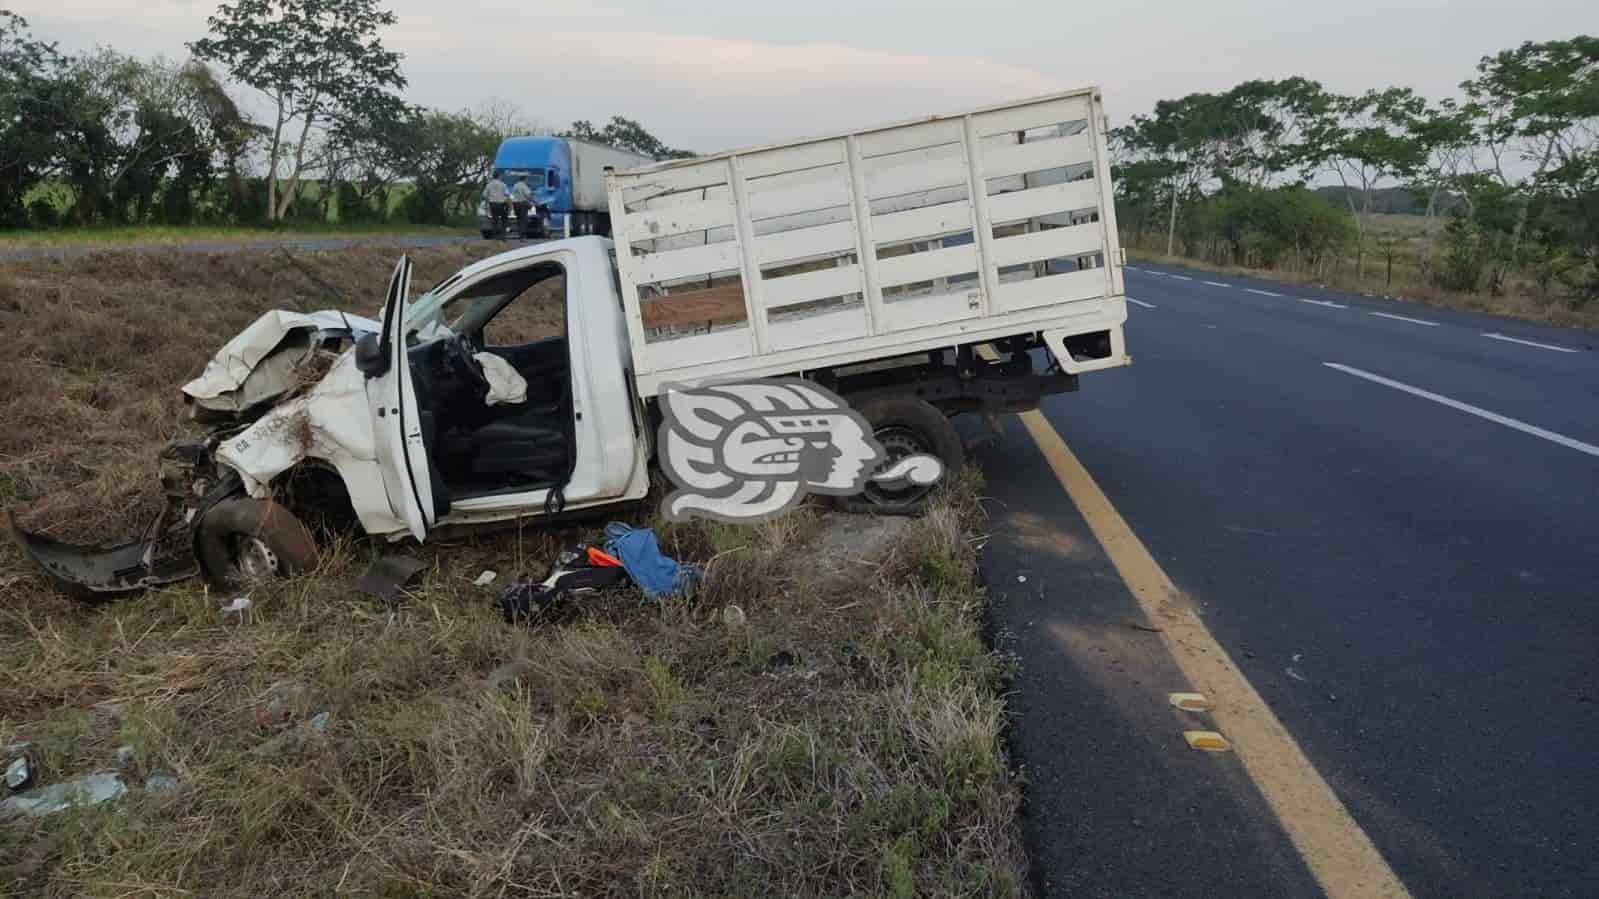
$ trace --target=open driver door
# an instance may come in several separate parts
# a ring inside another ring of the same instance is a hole
[[[373,427],[375,453],[391,508],[398,519],[405,521],[411,534],[420,542],[438,517],[425,435],[428,423],[418,405],[405,341],[405,305],[408,294],[412,267],[408,257],[402,256],[397,264],[390,283],[382,317],[382,329],[376,341],[357,348],[359,368],[367,375],[366,389]]]

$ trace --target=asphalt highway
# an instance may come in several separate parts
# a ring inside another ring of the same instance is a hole
[[[1019,654],[1014,742],[1030,786],[1025,830],[1043,896],[1380,896],[1383,871],[1413,897],[1599,896],[1599,355],[1596,334],[1265,281],[1141,265],[1126,272],[1132,367],[1084,375],[1081,392],[1050,398],[1032,424],[1014,417],[974,455],[986,472],[993,530],[983,558],[1001,646]],[[1227,660],[1240,677],[1221,688],[1215,715],[1176,710],[1168,694],[1190,690],[1205,658]],[[1232,753],[1190,749],[1183,731],[1232,729]],[[1078,461],[1116,515],[1097,508],[1062,473]],[[1159,614],[1168,598],[1193,613],[1198,635]],[[1151,598],[1147,583],[1158,574],[1181,595]],[[1128,562],[1128,538],[1148,557]]]

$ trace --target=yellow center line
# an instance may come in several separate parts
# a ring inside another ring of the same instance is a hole
[[[1407,897],[1411,895],[1318,771],[1203,623],[1186,597],[1179,591],[1041,412],[1029,411],[1019,418],[1146,615],[1161,628],[1161,638],[1194,691],[1205,693],[1213,703],[1213,718],[1329,899],[1370,899],[1374,897]]]

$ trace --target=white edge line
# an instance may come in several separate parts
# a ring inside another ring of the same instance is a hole
[[[1577,353],[1581,350],[1536,342],[1495,333],[1484,333],[1480,336],[1488,338],[1554,351],[1566,353]]]
[[[1346,305],[1324,300],[1318,300],[1299,297],[1295,297],[1294,299],[1300,302],[1315,305],[1341,309],[1348,309]]]
[[[1449,407],[1599,458],[1599,447],[1505,416],[1446,397],[1397,381],[1349,366],[1331,362],[1323,362],[1325,366],[1444,405]]]
[[[1368,311],[1370,315],[1427,326],[1437,327],[1441,323],[1418,319],[1405,316],[1376,311]]]
[[[1266,290],[1251,288],[1244,288],[1248,292],[1273,297],[1282,297],[1282,294]]]
[[[1233,286],[1223,282],[1218,282],[1206,280],[1206,281],[1201,282],[1210,286],[1227,287]]]
[[[1150,303],[1130,297],[1124,297],[1127,301],[1146,308],[1153,309],[1159,308],[1154,304]]]

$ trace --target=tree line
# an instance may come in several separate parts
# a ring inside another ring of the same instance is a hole
[[[1504,293],[1514,278],[1543,296],[1580,304],[1599,298],[1599,38],[1580,36],[1567,40],[1532,42],[1482,58],[1456,98],[1431,101],[1405,86],[1341,95],[1305,78],[1247,81],[1221,93],[1196,93],[1166,101],[1110,133],[1120,221],[1127,244],[1244,266],[1290,269],[1324,276],[1350,265],[1357,281],[1366,277],[1371,258],[1385,259],[1389,279],[1402,236],[1372,226],[1373,201],[1397,189],[1412,195],[1425,220],[1415,252],[1422,279],[1451,291]]]
[[[499,143],[507,136],[545,132],[513,105],[499,102],[459,111],[430,109],[405,102],[401,55],[384,47],[380,32],[398,20],[375,0],[238,0],[223,3],[208,20],[208,34],[190,43],[188,60],[140,59],[106,48],[71,55],[33,34],[25,19],[0,8],[0,229],[111,224],[269,224],[289,221],[361,223],[392,221],[443,224],[471,216]],[[615,116],[602,127],[578,120],[566,133],[662,158],[691,155],[665,145],[635,121]]]

